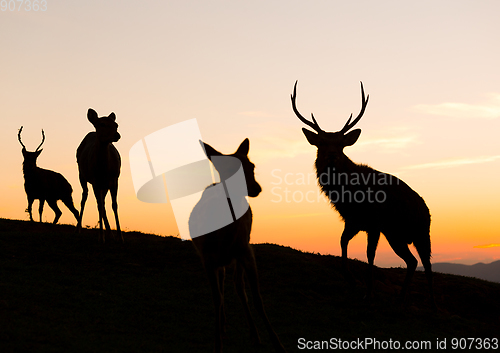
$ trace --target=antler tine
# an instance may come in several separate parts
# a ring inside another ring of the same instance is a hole
[[[43,145],[45,138],[44,130],[42,128],[42,141],[35,151],[38,151],[41,146]]]
[[[299,112],[296,107],[296,88],[298,81],[296,81],[294,87],[293,94],[291,95],[292,107],[294,112],[299,119],[305,124],[309,126],[319,133],[319,132],[323,132],[319,125],[315,119],[313,114],[311,112],[312,121],[314,122],[311,122],[304,118]]]
[[[25,149],[26,149],[24,144],[22,142],[21,138],[21,134],[23,127],[22,125],[18,132],[18,139],[24,150]]]
[[[362,106],[361,111],[351,124],[350,122],[352,117],[352,113],[350,116],[348,120],[340,132],[345,133],[349,130],[356,125],[363,115],[367,105],[369,99],[369,95],[368,95],[365,100],[365,95],[362,81],[361,84],[362,104]]]

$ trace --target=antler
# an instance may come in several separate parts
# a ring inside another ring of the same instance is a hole
[[[344,126],[340,131],[341,132],[345,134],[346,132],[356,125],[363,115],[368,102],[369,96],[369,95],[365,98],[364,90],[362,82],[361,83],[362,103],[362,107],[360,112],[353,122],[351,124],[350,122],[352,117],[352,113],[348,120]]]
[[[35,152],[39,150],[39,148],[43,145],[45,138],[44,131],[42,128],[42,141],[35,151]]]
[[[22,125],[21,128],[19,130],[18,135],[18,139],[24,150],[25,149],[26,149],[23,143],[22,142],[21,138],[21,134],[23,127]]]
[[[292,106],[293,110],[298,118],[305,124],[309,126],[319,133],[324,132],[320,127],[314,117],[312,113],[311,114],[312,119],[313,123],[304,118],[298,111],[296,107],[296,86],[298,81],[296,81],[294,87],[293,93],[291,96]]]

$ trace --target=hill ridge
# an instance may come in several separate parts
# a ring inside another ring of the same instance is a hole
[[[191,243],[175,237],[164,237],[136,232],[124,232],[125,243],[110,241],[103,245],[98,244],[98,230],[84,228],[81,235],[77,235],[73,226],[0,219],[0,348],[1,352],[22,351],[53,352],[81,351],[110,352],[136,351],[147,352],[206,352],[212,350],[213,310],[209,286],[200,261]],[[436,313],[431,310],[425,276],[416,272],[404,309],[395,304],[406,272],[405,268],[376,268],[374,272],[374,297],[370,306],[364,300],[366,263],[351,259],[349,266],[357,281],[354,287],[348,286],[341,274],[341,259],[337,256],[308,253],[279,245],[255,244],[254,248],[259,272],[262,296],[270,320],[288,352],[299,352],[297,343],[300,338],[311,340],[328,340],[333,337],[347,340],[368,337],[398,340],[435,340],[456,337],[497,337],[500,330],[500,284],[469,278],[437,273],[434,280],[436,300],[440,310]],[[232,286],[232,276],[229,268],[226,283],[225,298],[228,327],[225,352],[271,352],[272,348],[262,323],[257,320],[264,346],[258,349],[251,346],[243,311]]]
[[[484,280],[500,283],[500,260],[489,263],[484,263],[480,262],[475,264],[470,265],[454,263],[444,262],[433,263],[433,270],[437,272],[456,275],[462,276],[473,277]],[[419,266],[416,270],[423,271],[423,267]]]

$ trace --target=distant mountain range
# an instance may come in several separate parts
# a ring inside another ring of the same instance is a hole
[[[494,282],[500,282],[500,260],[488,264],[478,263],[473,265],[469,265],[450,263],[433,263],[432,266],[433,271],[436,272],[472,277]],[[418,267],[417,270],[424,271],[423,267]]]

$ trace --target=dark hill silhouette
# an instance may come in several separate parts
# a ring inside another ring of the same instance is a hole
[[[126,232],[127,242],[111,241],[98,245],[99,229],[82,229],[81,235],[75,234],[75,226],[0,219],[0,352],[210,352],[213,348],[213,307],[208,282],[199,258],[191,242],[172,237],[162,237],[135,232]],[[395,295],[401,288],[407,270],[403,268],[384,269],[375,267],[373,275],[374,296],[370,306],[362,301],[367,285],[360,281],[353,289],[342,278],[340,257],[305,253],[286,247],[269,244],[253,245],[258,267],[261,292],[269,319],[288,352],[299,352],[297,339],[324,340],[335,338],[346,340],[369,337],[381,340],[427,340],[434,343],[439,339],[458,337],[498,337],[500,330],[500,284],[464,277],[435,273],[435,296],[439,311],[434,313],[429,301],[425,275],[417,271],[409,288],[408,304],[403,310],[394,304]],[[232,270],[229,268],[226,282],[227,336],[224,342],[226,352],[273,352],[268,335],[262,335],[263,347],[258,349],[248,343],[248,331],[243,311],[233,287]],[[356,278],[363,279],[368,267],[364,262],[349,259],[349,266]],[[258,330],[266,331],[262,320],[256,319]]]
[[[433,266],[434,271],[444,273],[477,278],[489,281],[496,282],[500,282],[500,260],[487,264],[481,263],[477,263],[473,265],[469,265],[443,262],[444,263],[434,263]],[[420,267],[416,270],[422,271],[424,269]]]

